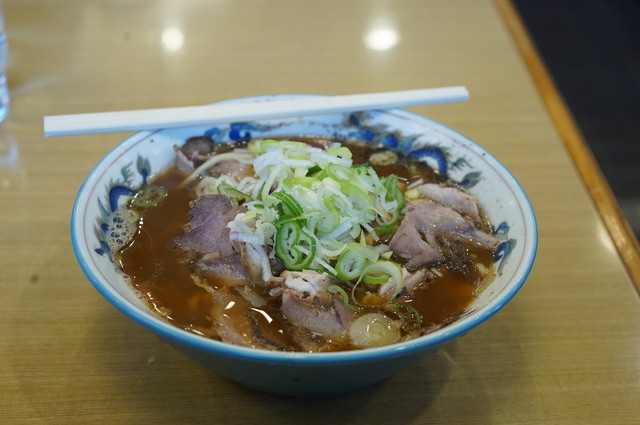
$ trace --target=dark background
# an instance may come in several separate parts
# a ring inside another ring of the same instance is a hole
[[[597,160],[636,236],[640,238],[640,18],[640,0],[512,0],[560,91]]]

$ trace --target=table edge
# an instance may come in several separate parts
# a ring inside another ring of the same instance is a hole
[[[493,0],[508,30],[530,73],[554,124],[580,175],[597,210],[638,293],[640,294],[640,245],[629,223],[623,214],[613,193],[582,133],[542,59],[519,13],[511,0]]]

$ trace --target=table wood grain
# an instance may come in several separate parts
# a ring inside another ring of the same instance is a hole
[[[8,75],[12,98],[10,118],[0,126],[0,404],[3,424],[218,423],[222,424],[343,423],[366,424],[585,424],[640,423],[640,302],[622,258],[579,173],[514,38],[500,4],[485,0],[276,1],[120,0],[4,0],[10,47]],[[316,399],[278,397],[246,390],[191,362],[113,308],[92,288],[75,261],[69,235],[70,214],[76,192],[96,161],[130,133],[44,139],[41,119],[46,115],[196,105],[234,97],[276,93],[346,94],[455,85],[467,85],[472,99],[466,103],[408,108],[452,127],[486,147],[511,169],[530,197],[539,221],[540,250],[530,278],[511,303],[488,322],[380,385],[344,396]],[[389,50],[373,50],[375,29],[392,30],[377,43],[397,41]]]

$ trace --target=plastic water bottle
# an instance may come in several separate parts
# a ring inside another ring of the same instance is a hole
[[[9,112],[9,92],[7,84],[6,71],[6,64],[9,50],[8,45],[4,22],[4,16],[1,9],[2,5],[0,0],[0,122],[4,121]]]

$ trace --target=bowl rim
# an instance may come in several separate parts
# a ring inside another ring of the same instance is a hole
[[[208,353],[254,361],[295,364],[316,365],[355,363],[395,357],[427,349],[436,346],[465,334],[494,315],[506,305],[521,288],[531,272],[537,254],[538,244],[538,226],[533,207],[525,191],[510,170],[492,154],[477,143],[456,130],[425,116],[402,109],[396,108],[383,111],[386,113],[403,115],[414,119],[421,120],[452,134],[461,139],[471,148],[489,157],[518,200],[525,220],[525,243],[522,260],[512,281],[486,305],[464,318],[432,333],[410,340],[382,347],[324,353],[284,352],[238,346],[207,338],[181,329],[147,312],[143,312],[103,281],[91,268],[79,243],[79,235],[82,231],[79,218],[83,206],[82,202],[87,196],[87,190],[97,178],[95,173],[109,162],[111,157],[154,134],[164,130],[140,131],[131,135],[111,149],[91,170],[80,187],[73,205],[70,224],[72,246],[77,260],[84,273],[96,290],[111,304],[127,316],[144,327],[156,333],[166,342],[182,344]],[[303,94],[281,94],[275,95],[251,96],[224,100],[217,103],[257,101],[305,96],[324,96]]]

